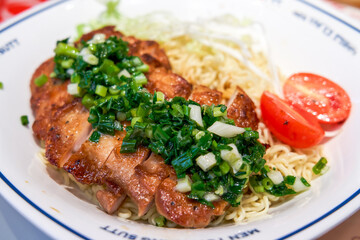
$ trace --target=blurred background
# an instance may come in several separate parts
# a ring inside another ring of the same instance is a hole
[[[40,3],[52,0],[0,0],[0,22],[5,20]],[[332,5],[336,8],[348,15],[360,21],[360,0],[313,0],[316,1],[323,1],[328,3]]]

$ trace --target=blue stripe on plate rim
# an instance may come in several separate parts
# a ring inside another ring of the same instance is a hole
[[[76,235],[84,239],[90,239],[61,222],[52,216],[37,205],[28,198],[18,189],[3,175],[0,170],[0,178],[14,191],[22,198],[33,207],[47,217],[64,228]],[[360,187],[358,190],[338,205],[329,211],[318,218],[296,230],[282,237],[277,239],[281,240],[288,238],[306,229],[327,217],[342,207],[353,199],[360,194]],[[306,5],[334,19],[345,25],[360,34],[360,29],[359,29],[347,22],[336,16],[313,4],[305,0],[295,0]],[[63,0],[47,6],[43,8],[24,17],[0,30],[0,33],[4,32],[9,29],[22,22],[40,13],[50,9],[70,0]]]

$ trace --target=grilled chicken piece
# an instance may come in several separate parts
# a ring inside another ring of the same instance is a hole
[[[62,167],[68,160],[72,154],[76,152],[85,141],[89,135],[91,131],[91,124],[87,121],[89,113],[86,109],[81,103],[81,99],[77,99],[70,103],[58,108],[55,114],[51,119],[49,132],[45,143],[46,151],[46,157],[50,163],[58,167]]]
[[[72,102],[74,98],[69,94],[67,93],[67,89],[68,81],[64,84],[61,80],[50,78],[50,74],[54,69],[55,64],[52,57],[39,66],[36,70],[32,77],[30,85],[32,96],[30,101],[33,112],[34,110],[35,120],[32,127],[34,134],[38,139],[42,140],[46,139],[50,119],[53,113],[53,110],[67,103]],[[42,74],[46,75],[48,79],[47,83],[40,87],[36,86],[34,82],[36,78],[42,75]]]
[[[153,197],[154,197],[156,190],[162,181],[167,178],[171,175],[175,175],[175,172],[173,168],[165,163],[162,157],[154,153],[152,153],[148,159],[142,163],[138,165],[135,169],[136,176],[138,177],[141,186],[147,188]]]
[[[116,145],[121,144],[122,140],[125,135],[125,132],[117,132],[115,136],[106,135],[102,135],[98,143],[95,143],[88,140],[83,143],[78,151],[72,155],[68,161],[64,164],[63,168],[74,176],[76,180],[84,184],[89,184],[97,182],[96,176],[100,170],[110,154]]]
[[[158,59],[153,56],[149,54],[144,54],[140,56],[140,57],[143,62],[149,66],[149,71],[147,72],[151,72],[158,68],[162,67],[166,68],[163,63],[158,60]],[[170,68],[167,69],[170,70]]]
[[[228,204],[227,202],[221,200],[213,203],[216,209],[214,209],[189,198],[184,194],[177,191],[175,189],[177,182],[171,178],[167,178],[161,183],[156,192],[155,199],[156,208],[159,213],[168,219],[184,227],[193,228],[199,228],[206,227],[210,222],[213,216],[219,216],[223,214]]]
[[[253,102],[249,96],[239,87],[238,86],[236,90],[231,98],[228,103],[227,114],[228,118],[233,119],[235,122],[236,126],[246,128],[244,127],[249,127],[253,129],[253,130],[257,130],[258,128],[259,119],[258,118],[255,111],[256,108]]]
[[[158,43],[154,41],[145,41],[139,40],[131,36],[129,37],[124,37],[122,38],[123,40],[128,42],[129,44],[129,55],[132,55],[140,57],[144,62],[150,66],[150,71],[154,70],[156,67],[160,67],[161,66],[169,70],[171,69],[171,66],[167,56],[163,49],[161,49]]]
[[[126,194],[115,195],[114,193],[107,191],[103,190],[99,190],[96,194],[96,197],[102,207],[108,214],[112,214],[119,208],[121,204],[124,200],[126,196]]]
[[[50,86],[46,86],[45,91],[39,92],[33,95],[31,99],[32,107],[35,113],[35,120],[32,126],[33,131],[36,137],[41,140],[45,140],[48,132],[51,118],[54,113],[60,107],[66,104],[71,103],[74,99],[74,97],[67,93],[67,85],[69,84],[69,80],[67,82]]]
[[[160,47],[158,43],[154,41],[143,41],[136,38],[132,36],[125,36],[119,31],[115,30],[115,26],[107,26],[97,30],[84,34],[81,38],[77,43],[81,42],[82,40],[87,41],[93,38],[95,34],[105,34],[106,38],[108,38],[111,36],[115,36],[121,38],[125,41],[129,43],[128,48],[129,46],[129,55],[133,56],[137,56],[141,58],[144,62],[148,64],[152,71],[156,67],[161,66],[167,69],[171,69],[170,63],[164,51]]]
[[[40,92],[48,86],[51,85],[53,85],[53,81],[49,81],[41,87],[37,87],[35,84],[35,79],[39,77],[44,74],[45,75],[49,78],[50,78],[50,74],[53,72],[55,65],[54,59],[52,57],[41,64],[35,71],[32,76],[30,83],[30,88],[32,95],[37,94],[35,93]],[[53,80],[55,79],[50,79]]]
[[[99,174],[98,178],[104,181],[113,183],[121,187],[130,198],[135,202],[138,207],[139,212],[137,213],[141,216],[146,213],[152,202],[153,196],[149,190],[145,186],[141,185],[140,180],[135,171],[136,166],[140,164],[146,159],[147,159],[150,153],[150,150],[141,146],[137,150],[135,153],[120,153],[121,143],[114,148],[114,149],[106,161],[102,170]]]
[[[91,39],[97,34],[104,34],[106,39],[110,37],[110,36],[123,37],[123,34],[120,32],[115,30],[115,26],[105,26],[105,27],[92,31],[83,35],[82,36],[76,43],[78,44],[79,43],[82,41],[87,41]]]
[[[191,95],[192,85],[180,76],[174,73],[163,68],[156,68],[155,70],[146,74],[148,79],[148,83],[144,86],[152,93],[156,92],[154,91],[159,91],[163,93],[167,99],[173,98],[177,96],[187,98]]]
[[[200,104],[201,105],[210,105],[214,104],[215,105],[219,105],[221,102],[222,97],[222,93],[216,90],[213,90],[205,86],[199,85],[195,85],[193,88],[193,90],[189,99],[190,99]]]

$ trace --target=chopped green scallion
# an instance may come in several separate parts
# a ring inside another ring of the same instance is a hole
[[[323,157],[321,157],[319,161],[314,165],[312,169],[313,173],[317,175],[321,174],[322,170],[326,167],[327,161],[327,159]]]
[[[220,111],[222,110],[222,107],[215,107],[213,111],[214,118],[215,117],[225,116],[227,115],[227,111],[225,110],[224,112]]]
[[[97,143],[99,142],[101,135],[99,131],[94,131],[91,135],[89,139],[89,141]]]
[[[89,50],[92,52],[96,52],[97,48],[95,44],[92,43],[88,45]]]
[[[27,126],[29,123],[28,116],[26,115],[24,115],[20,117],[21,122],[23,126]]]
[[[284,182],[289,185],[293,185],[295,183],[296,177],[294,176],[289,175],[284,178]]]
[[[55,53],[58,55],[63,55],[68,56],[74,58],[76,58],[78,56],[79,52],[80,51],[76,48],[68,45],[68,44],[60,42],[61,43],[58,43],[56,48],[55,49]]]
[[[132,153],[136,151],[136,140],[128,140],[126,141],[124,140],[121,147],[120,153]]]
[[[226,161],[223,161],[219,166],[220,169],[222,174],[224,175],[228,173],[229,172],[231,167],[230,166]]]
[[[263,187],[267,190],[271,190],[272,189],[274,185],[270,178],[264,178],[261,183]]]
[[[164,227],[166,222],[166,220],[164,216],[159,216],[155,218],[155,220],[156,226],[160,227]]]
[[[82,104],[88,109],[90,109],[93,105],[94,107],[94,99],[93,95],[88,93],[89,94],[85,94],[82,99]]]
[[[139,86],[142,86],[146,84],[147,84],[147,80],[146,76],[142,73],[135,75],[134,76],[135,83]]]
[[[300,179],[303,184],[307,187],[310,187],[311,186],[304,177],[301,177]]]
[[[81,78],[78,74],[74,73],[75,74],[72,74],[70,79],[71,83],[80,83],[81,79]]]
[[[100,67],[99,70],[104,73],[108,75],[117,75],[120,71],[120,69],[115,65],[113,61],[107,59],[106,58]]]
[[[170,136],[159,126],[157,126],[154,132],[154,137],[159,140],[163,142],[163,143],[167,142],[170,138]]]
[[[143,119],[140,117],[134,117],[131,121],[131,126],[134,127],[134,125],[138,122],[143,122]]]
[[[143,64],[141,65],[136,67],[136,70],[142,72],[148,72],[149,70],[149,66],[147,64]]]
[[[72,59],[67,59],[69,60],[65,60],[61,62],[61,66],[65,69],[67,69],[71,68],[71,67],[74,62],[74,60]]]
[[[109,88],[109,92],[111,95],[115,95],[119,94],[121,90],[120,87],[116,86],[118,85],[114,85]]]
[[[263,186],[259,185],[254,187],[253,187],[255,192],[257,193],[261,193],[265,191]]]
[[[131,115],[132,117],[136,117],[137,115],[137,108],[134,108],[130,110]]]
[[[157,102],[164,102],[164,100],[165,98],[163,93],[161,92],[156,92],[156,98]]]
[[[105,97],[107,93],[107,89],[108,91],[107,87],[106,87],[102,85],[97,85],[95,90],[95,94],[96,94],[102,97]]]
[[[142,103],[141,103],[137,109],[136,116],[141,117],[145,117],[147,116],[150,109],[149,109],[148,105],[146,105]]]
[[[183,154],[174,159],[171,163],[175,170],[177,174],[180,174],[184,172],[189,168],[193,166],[193,162],[190,156],[186,153],[184,154]]]
[[[48,81],[48,77],[46,75],[42,74],[41,76],[37,77],[34,81],[34,82],[37,87],[41,87],[42,86]]]

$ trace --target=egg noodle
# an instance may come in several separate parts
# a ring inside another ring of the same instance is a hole
[[[256,24],[248,20],[241,22],[230,16],[225,16],[198,24],[195,30],[190,28],[191,24],[183,24],[166,14],[152,14],[133,19],[122,16],[103,17],[88,24],[80,25],[78,29],[81,33],[110,24],[116,25],[117,29],[128,35],[133,35],[141,39],[150,39],[158,41],[161,46],[165,51],[171,63],[174,72],[180,75],[192,84],[204,85],[222,92],[224,104],[228,101],[238,85],[251,97],[258,109],[261,94],[266,90],[279,93],[278,75],[274,69],[266,49],[261,51],[254,49],[255,45],[260,43],[259,39],[255,39],[251,31]],[[264,157],[269,167],[278,169],[284,176],[291,175],[305,178],[309,182],[315,178],[312,168],[324,154],[321,145],[306,149],[295,149],[278,141],[261,121],[258,128],[261,142],[270,145]],[[225,214],[214,219],[209,226],[216,226],[226,223],[244,223],[268,216],[270,206],[285,200],[290,197],[278,197],[265,193],[255,193],[249,185],[244,189],[244,193],[241,203],[238,207],[230,207]],[[121,219],[140,220],[156,226],[156,218],[161,216],[153,205],[144,216],[138,217],[137,212],[137,206],[128,197],[115,214]],[[71,174],[59,169],[64,179],[64,185],[75,186],[84,192],[91,201],[97,203],[95,192],[104,187],[97,185],[84,185],[76,181]],[[210,22],[222,25],[222,30],[225,23],[231,28],[232,35],[221,32],[222,39],[214,38],[215,32]],[[43,151],[38,155],[47,166],[55,168],[47,162]],[[165,227],[177,227],[172,221],[166,221]],[[238,36],[234,35],[234,28],[242,30]],[[261,120],[261,112],[257,109],[258,116]],[[194,34],[196,31],[202,33],[201,36]]]

